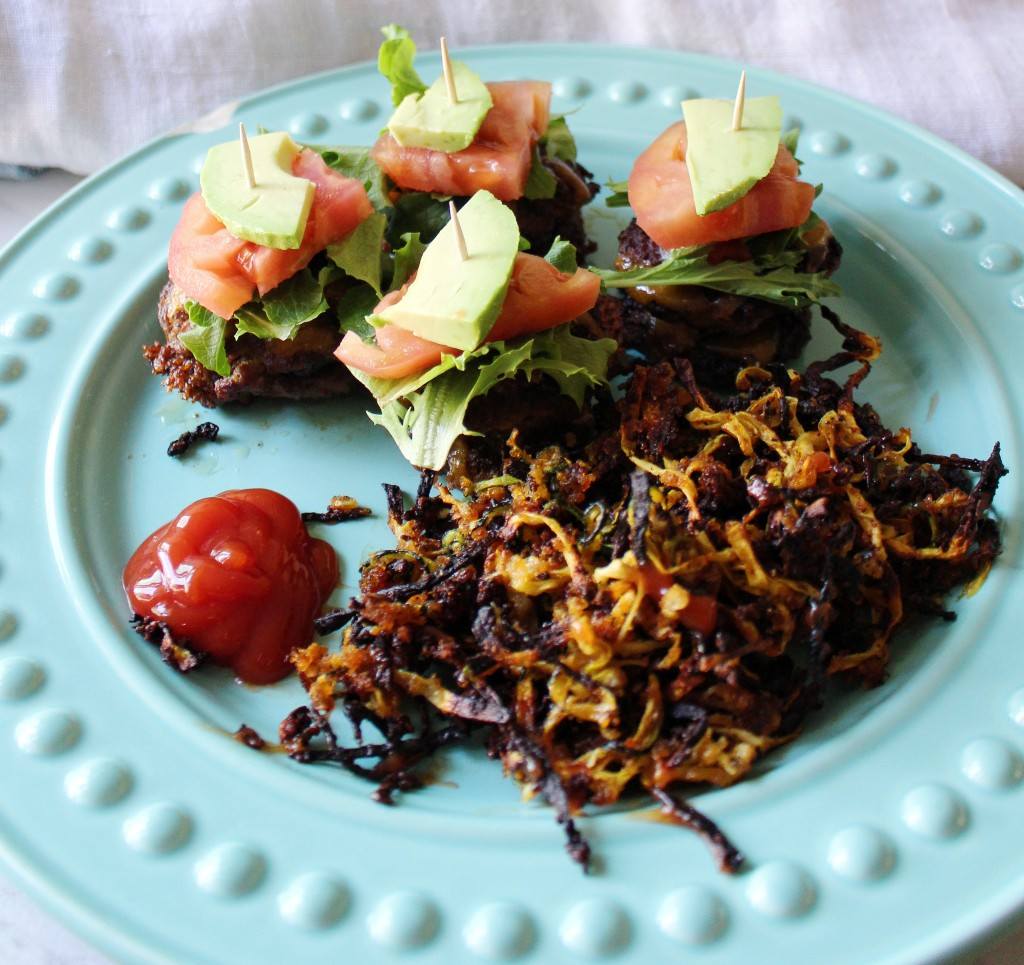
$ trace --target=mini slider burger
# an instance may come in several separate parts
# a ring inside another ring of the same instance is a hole
[[[285,133],[265,133],[249,139],[240,127],[241,140],[212,147],[200,175],[201,190],[188,199],[169,245],[168,282],[160,295],[158,317],[166,341],[145,346],[144,353],[155,373],[165,376],[166,387],[208,407],[265,396],[312,399],[346,392],[354,383],[332,358],[340,327],[334,312],[338,301],[359,289],[370,292],[380,285],[384,215],[376,214],[362,182],[331,167],[320,152],[297,144]]]
[[[575,250],[567,243],[556,244],[546,259],[523,250],[514,212],[488,191],[477,191],[424,250],[417,272],[406,284],[385,296],[363,323],[349,328],[336,351],[337,358],[370,390],[381,410],[370,419],[387,429],[408,461],[420,469],[444,470],[455,485],[477,476],[468,463],[486,464],[488,455],[461,459],[458,473],[448,461],[458,439],[501,445],[513,430],[527,436],[533,428],[542,433],[565,435],[573,419],[583,413],[593,392],[607,389],[607,362],[617,345],[610,339],[593,340],[573,333],[571,324],[595,306],[601,282],[590,270],[577,267]],[[501,399],[498,405],[486,405],[492,396]]]
[[[423,83],[413,65],[417,49],[407,30],[393,25],[383,29],[386,38],[378,57],[379,70],[391,84],[394,113],[369,154],[387,176],[399,226],[396,233],[416,229],[427,242],[448,218],[447,199],[454,199],[458,208],[478,190],[486,190],[511,207],[522,234],[535,252],[547,252],[558,237],[573,244],[580,260],[594,248],[586,237],[581,210],[598,192],[589,172],[577,163],[575,143],[563,116],[551,115],[552,84],[538,80],[484,82],[460,60],[450,60],[442,37],[442,74],[431,86]]]
[[[627,183],[609,203],[628,203],[636,216],[620,236],[616,269],[598,271],[606,287],[624,290],[617,321],[622,343],[652,361],[683,355],[691,360],[700,377],[715,382],[730,381],[740,366],[790,359],[798,355],[810,337],[811,307],[823,297],[841,294],[829,275],[837,268],[842,250],[826,224],[811,209],[820,188],[798,179],[800,164],[795,158],[796,132],[781,135],[782,113],[778,97],[744,98],[742,81],[736,101],[701,99],[682,102],[684,119],[673,123],[636,159]]]

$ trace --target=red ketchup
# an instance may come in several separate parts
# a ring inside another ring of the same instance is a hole
[[[334,550],[327,542],[310,536],[295,505],[283,495],[264,488],[231,491],[196,501],[145,540],[134,553],[124,570],[123,583],[133,613],[167,624],[177,643],[191,650],[207,653],[214,662],[231,668],[242,681],[253,684],[268,684],[284,678],[292,668],[287,658],[292,649],[308,644],[313,634],[313,622],[338,581],[338,561]]]

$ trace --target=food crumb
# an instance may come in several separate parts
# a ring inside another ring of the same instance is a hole
[[[232,735],[235,740],[255,750],[262,750],[266,745],[265,740],[260,736],[256,730],[246,724],[242,724]]]
[[[340,495],[331,498],[326,512],[303,512],[301,515],[304,522],[319,522],[331,524],[343,522],[352,519],[362,518],[371,515],[371,510],[361,505],[352,497]]]
[[[184,432],[168,446],[167,452],[168,456],[177,457],[186,453],[193,444],[202,441],[215,441],[219,433],[219,426],[211,422],[200,423],[194,430],[189,430]]]

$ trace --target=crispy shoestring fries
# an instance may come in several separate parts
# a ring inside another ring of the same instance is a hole
[[[311,701],[282,724],[282,741],[299,760],[330,760],[378,783],[380,800],[419,784],[413,768],[439,747],[483,729],[489,751],[529,796],[542,795],[565,827],[571,856],[586,866],[590,851],[573,820],[585,805],[609,805],[636,791],[653,796],[666,815],[702,834],[723,870],[735,870],[744,859],[715,826],[678,796],[703,785],[726,787],[745,777],[763,754],[795,738],[808,713],[822,704],[828,677],[874,686],[883,682],[893,633],[914,613],[952,618],[944,600],[957,588],[969,594],[982,582],[1001,545],[990,505],[1003,469],[997,445],[983,461],[922,454],[907,429],[888,430],[871,407],[852,400],[880,349],[876,340],[847,326],[826,309],[825,315],[844,339],[842,351],[799,374],[781,367],[742,371],[735,395],[719,400],[698,387],[686,361],[636,369],[612,424],[585,448],[526,452],[511,438],[501,478],[453,488],[427,474],[411,507],[389,488],[389,518],[398,546],[372,556],[362,567],[359,597],[323,627],[344,626],[340,648],[316,643],[293,656]],[[339,707],[356,728],[356,747],[342,749],[328,720]],[[378,744],[363,741],[366,722],[381,734]],[[853,365],[842,384],[830,376]]]

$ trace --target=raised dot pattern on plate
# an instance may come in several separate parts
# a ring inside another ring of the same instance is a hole
[[[156,180],[149,186],[148,195],[152,200],[162,203],[169,203],[179,201],[187,197],[192,189],[189,183],[183,179],[171,177]]]
[[[904,824],[910,829],[923,837],[937,840],[955,837],[964,831],[968,824],[968,810],[965,802],[950,788],[938,783],[926,783],[913,788],[906,793],[901,803],[901,814]]]
[[[18,627],[18,620],[16,616],[12,611],[4,609],[0,609],[0,643],[4,643],[14,637]]]
[[[128,769],[120,762],[109,758],[98,758],[81,763],[67,774],[64,782],[65,792],[71,801],[83,807],[97,808],[109,806],[119,801],[130,791],[132,784],[132,776]]]
[[[88,264],[94,264],[104,262],[110,258],[114,250],[113,246],[107,239],[100,236],[89,236],[78,240],[72,244],[68,252],[68,257],[73,261]]]
[[[462,938],[468,950],[486,959],[495,960],[505,960],[518,958],[526,954],[533,947],[536,932],[533,920],[523,908],[508,902],[495,902],[479,908],[470,916],[463,929]]]
[[[329,128],[329,121],[324,115],[316,112],[308,112],[297,116],[290,121],[288,128],[292,135],[300,140],[318,136],[324,134]]]
[[[559,927],[559,935],[565,947],[576,953],[593,957],[610,955],[621,951],[629,944],[632,934],[632,926],[629,917],[623,907],[610,899],[596,898],[576,903],[565,915]]]
[[[122,827],[122,838],[129,847],[138,853],[155,855],[172,853],[183,847],[191,837],[193,822],[189,813],[174,803],[159,802],[144,807],[127,818]]]
[[[998,274],[1011,272],[1020,268],[1024,262],[1021,252],[1016,247],[1003,243],[994,243],[983,248],[979,254],[978,261],[979,266],[987,271]]]
[[[1024,776],[1024,761],[1016,749],[1003,740],[992,738],[980,738],[973,741],[965,747],[961,759],[961,769],[966,778],[977,787],[993,791],[1007,790],[1019,784]]]
[[[106,225],[115,230],[125,232],[132,232],[140,230],[148,225],[151,220],[151,215],[143,208],[136,206],[129,206],[113,210],[107,218]]]
[[[853,826],[841,830],[834,835],[828,845],[827,862],[837,874],[853,882],[864,883],[878,880],[888,875],[894,868],[896,861],[895,845],[887,835],[873,827]]]
[[[58,273],[44,276],[37,280],[33,288],[33,293],[40,299],[51,301],[66,301],[79,293],[81,284],[75,276],[68,274]]]
[[[893,176],[897,170],[896,162],[892,158],[879,154],[868,154],[860,157],[856,160],[855,169],[861,177],[872,180],[882,180]]]
[[[32,311],[22,311],[9,315],[0,322],[0,337],[15,340],[32,340],[44,336],[50,329],[50,320],[46,315]]]
[[[293,880],[278,896],[278,910],[283,919],[294,926],[306,929],[323,929],[336,924],[344,917],[350,902],[350,894],[347,886],[332,875],[321,872],[309,872]]]
[[[729,915],[727,907],[722,899],[709,889],[699,886],[688,886],[671,891],[661,902],[657,911],[657,923],[662,932],[673,941],[688,945],[703,945],[715,941],[726,932],[729,922]]]
[[[975,237],[981,232],[984,226],[983,220],[977,213],[964,209],[955,209],[944,214],[939,223],[939,228],[942,233],[953,240],[962,240]]]
[[[811,876],[802,868],[786,860],[775,860],[761,865],[752,872],[746,887],[746,899],[755,910],[770,918],[789,919],[807,914],[814,907],[817,897],[817,888]]]
[[[902,184],[899,189],[898,196],[903,203],[912,207],[928,207],[937,203],[942,198],[942,192],[936,185],[928,181],[913,179]]]
[[[647,87],[639,81],[624,81],[611,83],[607,89],[607,97],[615,103],[625,105],[634,104],[644,99],[648,93]]]
[[[395,950],[409,950],[427,944],[437,933],[440,926],[440,913],[434,904],[426,897],[416,892],[396,892],[381,899],[371,911],[366,922],[368,931],[372,939],[382,946]]]
[[[808,148],[816,155],[827,157],[836,157],[844,154],[851,149],[851,142],[845,135],[834,131],[822,131],[813,133],[808,139]]]
[[[15,741],[20,750],[29,755],[45,757],[54,756],[67,752],[77,743],[81,732],[81,726],[77,718],[66,710],[55,708],[47,708],[35,712],[19,721],[15,729]]]
[[[381,114],[381,107],[376,101],[366,98],[354,98],[345,101],[341,104],[339,112],[342,119],[346,121],[355,122],[369,120]]]
[[[593,91],[592,85],[587,80],[577,77],[568,77],[555,80],[552,85],[553,95],[566,99],[580,99],[590,96]]]
[[[201,890],[220,897],[233,898],[247,894],[259,886],[266,872],[266,861],[261,853],[248,845],[235,842],[226,842],[212,848],[197,861],[194,868],[195,880]]]
[[[44,669],[35,661],[21,655],[11,655],[0,660],[0,701],[16,701],[24,699],[39,690],[45,679]]]
[[[678,114],[681,109],[682,101],[698,98],[700,95],[698,91],[690,87],[671,86],[661,90],[658,95],[658,100],[663,107]]]
[[[9,384],[18,381],[25,374],[26,368],[26,364],[24,360],[21,356],[11,353],[5,353],[0,356],[0,384]]]

